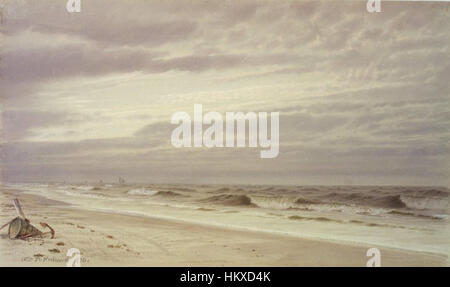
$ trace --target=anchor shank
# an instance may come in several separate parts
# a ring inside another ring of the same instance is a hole
[[[13,201],[16,211],[18,215],[21,219],[26,220],[26,218],[19,201],[18,199],[14,199]]]

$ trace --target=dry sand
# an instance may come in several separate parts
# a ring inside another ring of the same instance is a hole
[[[33,225],[42,229],[38,222],[46,222],[56,230],[56,238],[50,238],[22,240],[9,240],[6,227],[0,231],[0,266],[65,266],[68,258],[66,254],[68,249],[75,247],[81,251],[81,266],[88,266],[365,266],[367,261],[366,252],[371,246],[338,243],[257,232],[241,231],[175,221],[83,210],[73,206],[36,196],[10,190],[0,190],[0,225],[5,223],[16,216],[12,202],[12,198],[18,198],[22,204],[25,213]],[[446,265],[446,257],[439,255],[407,251],[378,247],[381,252],[381,266],[439,266]]]

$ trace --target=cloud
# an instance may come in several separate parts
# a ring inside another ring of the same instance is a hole
[[[2,122],[2,141],[16,141],[21,140],[34,133],[34,129],[55,125],[60,125],[72,120],[74,118],[66,112],[30,110],[6,110],[1,112]]]
[[[445,171],[449,134],[448,106],[449,102],[450,21],[445,11],[449,3],[384,2],[382,13],[367,13],[364,1],[153,1],[95,0],[83,2],[82,13],[68,14],[64,3],[50,0],[36,1],[7,1],[0,33],[1,52],[0,71],[2,122],[2,165],[5,178],[12,180],[66,178],[81,179],[125,175],[141,180],[198,182],[211,180],[284,183],[288,182],[331,183],[353,176],[361,183],[448,183]],[[191,111],[194,103],[202,103],[209,109],[223,111],[280,111],[280,156],[270,162],[259,159],[259,149],[174,149],[169,142],[173,127],[169,121],[171,114],[180,110]]]

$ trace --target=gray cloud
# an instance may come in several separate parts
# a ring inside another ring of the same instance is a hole
[[[55,125],[60,125],[74,120],[74,116],[69,114],[66,112],[30,110],[5,110],[1,112],[2,122],[2,139],[5,141],[15,141],[20,140],[34,133],[33,128],[50,126]]]
[[[384,2],[382,13],[366,13],[364,1],[149,1],[94,0],[83,2],[82,13],[68,14],[60,1],[9,1],[0,30],[1,44],[0,76],[2,108],[2,173],[5,180],[93,179],[122,176],[137,180],[200,182],[205,181],[291,183],[341,183],[340,179],[355,177],[357,183],[405,183],[448,184],[448,141],[450,137],[448,108],[449,100],[450,23],[446,3]],[[191,110],[193,104],[202,102],[221,109],[280,110],[280,157],[270,161],[258,159],[258,149],[173,149],[169,142],[173,127],[169,122],[171,112],[178,110]],[[99,130],[86,138],[63,141],[53,140],[52,134],[63,136],[81,135],[89,128]],[[38,142],[31,139],[45,133],[50,138]],[[145,110],[152,114],[146,124]]]

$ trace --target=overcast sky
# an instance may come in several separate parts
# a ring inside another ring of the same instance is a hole
[[[366,1],[214,1],[210,0],[168,1],[82,0],[82,13],[67,13],[65,0],[44,1],[0,0],[3,11],[0,32],[1,165],[3,181],[41,181],[56,180],[79,181],[116,181],[118,176],[135,182],[289,184],[376,184],[449,185],[450,97],[450,3],[382,2],[382,13],[366,12]],[[280,112],[280,153],[276,159],[260,159],[259,148],[232,149],[226,148],[173,148],[169,137],[175,126],[170,124],[171,115],[179,110],[192,114],[194,103],[203,104],[203,111]]]

